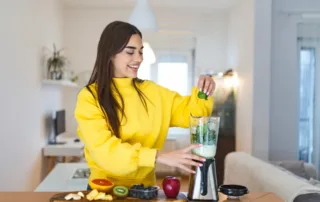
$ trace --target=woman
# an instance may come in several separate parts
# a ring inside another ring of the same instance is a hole
[[[93,71],[88,85],[79,92],[75,112],[75,116],[78,123],[78,135],[85,145],[85,156],[91,171],[90,179],[107,178],[117,185],[123,185],[129,187],[134,184],[155,185],[155,164],[163,164],[192,172],[188,167],[192,165],[201,166],[204,159],[188,152],[200,145],[191,145],[183,149],[167,152],[160,152],[165,142],[169,127],[189,127],[189,120],[190,114],[197,116],[210,116],[213,106],[213,100],[212,93],[216,85],[210,76],[201,76],[198,83],[198,88],[209,95],[208,100],[197,98],[199,90],[195,87],[192,91],[192,95],[183,97],[178,94],[160,86],[151,81],[144,81],[137,78],[137,73],[140,65],[143,60],[143,49],[142,36],[139,30],[134,26],[125,22],[115,21],[106,26],[102,34],[98,45],[97,56]]]

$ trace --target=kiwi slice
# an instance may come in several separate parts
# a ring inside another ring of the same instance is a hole
[[[115,196],[120,197],[126,197],[128,194],[128,189],[126,187],[122,186],[116,186],[113,188],[113,192]]]

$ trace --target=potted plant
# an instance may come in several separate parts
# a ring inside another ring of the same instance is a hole
[[[66,64],[68,61],[66,57],[60,54],[63,50],[63,48],[59,50],[57,50],[55,44],[53,44],[53,54],[47,61],[47,75],[48,79],[55,80],[61,80],[63,77],[64,71],[65,73]]]

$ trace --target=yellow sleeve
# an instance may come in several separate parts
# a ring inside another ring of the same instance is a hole
[[[122,140],[113,135],[109,129],[108,124],[98,103],[88,89],[84,88],[78,95],[75,111],[75,115],[81,135],[81,138],[93,159],[94,159],[98,166],[107,171],[116,175],[125,175],[135,171],[140,167],[154,167],[156,155],[156,149],[144,148],[139,143],[131,145],[131,144],[122,142]]]
[[[172,97],[171,117],[170,126],[171,127],[178,127],[189,128],[190,116],[191,113],[194,116],[210,116],[212,112],[213,108],[214,100],[213,96],[209,96],[207,100],[202,99],[198,98],[198,93],[199,91],[197,87],[194,87],[192,90],[191,96],[182,96],[177,93],[178,92],[166,91],[172,95],[167,97]]]

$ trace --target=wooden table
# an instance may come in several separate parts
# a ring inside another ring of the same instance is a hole
[[[0,192],[0,202],[50,202],[50,198],[56,194],[58,194],[59,193],[47,192]],[[220,199],[219,202],[285,202],[274,194],[272,193],[251,193],[244,196],[239,200],[227,200],[226,196],[220,193],[219,194]],[[182,202],[186,201],[185,197],[181,194],[177,201],[177,199],[168,199],[167,200],[162,191],[159,194],[159,199],[155,200],[151,200],[153,201],[170,202]],[[132,202],[137,201],[142,201],[140,200],[129,199],[125,200],[122,200],[122,201],[128,201]],[[115,201],[121,201],[121,200],[114,200]],[[95,202],[100,202],[98,201],[92,201]],[[103,202],[107,202],[109,201],[105,201]]]

